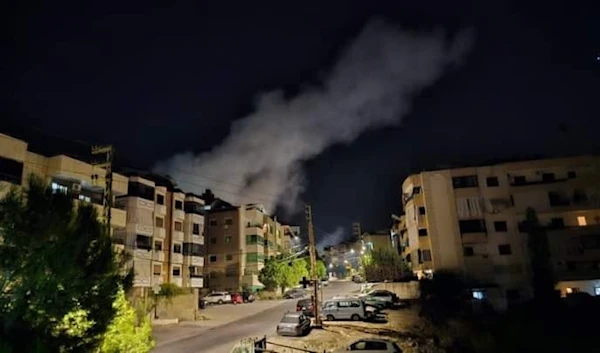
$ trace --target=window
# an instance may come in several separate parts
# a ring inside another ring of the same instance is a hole
[[[459,223],[459,227],[461,234],[472,233],[476,233],[487,232],[486,226],[484,220],[460,220]]]
[[[553,173],[543,173],[542,176],[542,181],[547,182],[551,182],[555,181],[555,174]]]
[[[519,299],[520,297],[520,295],[519,290],[513,289],[506,291],[506,297],[508,301],[514,301]]]
[[[181,254],[182,252],[182,244],[176,244],[178,243],[174,244],[173,245],[173,252],[176,253]]]
[[[217,256],[215,255],[210,255],[209,258],[209,262],[211,262],[212,263],[217,261]]]
[[[420,194],[421,192],[421,188],[420,186],[416,186],[414,187],[413,188],[413,194]]]
[[[159,228],[164,228],[164,219],[161,217],[156,217],[155,220],[155,226]]]
[[[10,159],[0,157],[0,181],[5,181],[14,184],[20,185],[21,183],[23,171],[23,163]]]
[[[143,235],[138,235],[140,234],[136,235],[136,248],[138,249],[151,250],[152,246],[151,237],[150,237]]]
[[[163,250],[162,245],[164,244],[160,241],[155,241],[154,244],[154,250],[157,251],[161,251]]]
[[[421,236],[427,236],[428,234],[428,232],[426,228],[422,228],[418,229],[418,235]]]
[[[227,218],[224,220],[224,224],[227,225],[233,225],[233,221],[232,218]]]
[[[174,222],[174,229],[175,231],[179,231],[181,232],[183,228],[182,223],[183,222],[179,222],[178,221]]]
[[[421,206],[420,208],[419,206],[419,215],[426,215],[426,212],[425,207]]]
[[[131,182],[131,180],[128,184],[128,196],[137,197],[145,199],[145,200],[154,201],[155,197],[155,191],[153,187],[137,182]]]
[[[550,228],[555,229],[561,229],[565,228],[564,219],[561,217],[553,217],[551,220],[550,224]]]
[[[192,232],[195,235],[200,235],[200,224],[196,223],[193,223]]]
[[[203,244],[191,243],[183,243],[183,255],[186,256],[204,256],[205,252],[205,247]]]
[[[228,244],[232,242],[232,236],[225,236],[224,239],[226,244]]]
[[[227,254],[226,257],[226,261],[232,261],[233,257],[233,255],[229,254]]]
[[[594,289],[595,296],[600,296],[600,286],[596,286]]]
[[[425,261],[432,261],[431,252],[430,250],[422,250],[422,260]]]
[[[487,177],[486,179],[486,183],[487,187],[497,187],[499,186],[499,182],[498,177]]]
[[[470,176],[466,176],[454,177],[452,178],[453,188],[457,189],[460,188],[466,188],[477,187],[478,185],[477,175],[472,175]]]
[[[156,264],[154,265],[153,266],[153,275],[158,276],[162,275],[162,265],[160,264]]]
[[[175,202],[175,206],[174,206],[176,210],[183,210],[183,201],[179,200],[176,200]]]
[[[494,228],[496,232],[506,232],[508,231],[507,226],[507,222],[505,221],[495,221],[494,224]]]
[[[218,226],[218,221],[215,219],[210,219],[209,222],[209,226],[212,227]]]
[[[512,254],[511,247],[511,245],[509,244],[501,244],[503,245],[498,245],[499,254],[502,255],[508,255]]]
[[[568,294],[579,293],[580,291],[580,289],[578,288],[574,288],[568,287],[570,288],[566,288],[566,293]]]
[[[156,194],[156,203],[160,205],[164,205],[165,203],[165,196],[161,194]]]
[[[60,193],[67,194],[69,189],[68,188],[67,186],[62,185],[55,182],[52,182],[51,186],[53,193]]]
[[[467,257],[474,256],[474,251],[473,247],[464,247],[463,250],[464,256]]]
[[[217,238],[215,237],[211,237],[210,240],[210,244],[217,244]]]
[[[478,300],[482,300],[486,297],[486,293],[483,291],[479,290],[475,290],[471,292],[473,293],[472,294],[473,298]]]
[[[514,176],[513,180],[513,184],[518,185],[526,184],[527,182],[527,180],[525,176]]]
[[[181,267],[175,267],[174,265],[172,272],[173,277],[180,277],[181,275]]]
[[[249,262],[264,262],[264,256],[263,254],[254,252],[255,253],[247,253],[246,256],[246,261]]]
[[[578,216],[577,219],[578,226],[587,226],[587,221],[585,216]]]
[[[574,171],[570,171],[567,173],[567,177],[570,179],[572,179],[576,178],[576,172]]]

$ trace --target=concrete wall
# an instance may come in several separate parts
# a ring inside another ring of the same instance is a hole
[[[178,319],[181,321],[195,321],[198,316],[199,311],[198,308],[198,292],[179,295],[171,299],[170,301],[162,300],[157,308],[158,319]]]
[[[372,289],[379,290],[387,290],[394,293],[401,299],[418,299],[420,295],[419,285],[419,281],[412,281],[410,282],[396,282],[380,283],[373,286]]]

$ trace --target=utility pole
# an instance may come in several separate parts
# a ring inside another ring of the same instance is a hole
[[[317,271],[316,248],[316,244],[313,225],[312,214],[312,209],[310,205],[306,205],[305,208],[306,217],[308,232],[309,249],[311,270],[311,275],[314,288],[313,299],[313,305],[315,312],[315,327],[321,327],[322,325],[320,314],[319,286],[320,282]]]
[[[105,185],[103,195],[103,217],[110,232],[111,216],[111,209],[113,205],[113,198],[112,187],[113,177],[112,173],[113,153],[113,149],[112,145],[108,145],[104,146],[92,146],[91,154],[95,156],[104,155],[105,157],[103,161],[96,161],[92,164],[105,170]],[[92,178],[99,178],[95,174]]]

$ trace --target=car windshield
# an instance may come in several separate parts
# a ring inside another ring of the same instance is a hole
[[[284,316],[281,321],[281,323],[283,323],[294,324],[299,322],[299,317],[297,316]]]

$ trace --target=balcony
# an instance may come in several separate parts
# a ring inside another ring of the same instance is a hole
[[[190,280],[191,287],[196,288],[203,288],[203,278],[201,277],[192,277]]]
[[[204,258],[200,256],[190,256],[191,261],[191,265],[196,266],[203,266],[204,264]]]
[[[152,280],[152,287],[153,287],[157,285],[161,285],[164,281],[163,276],[159,275],[153,275]]]
[[[163,251],[154,251],[152,255],[152,259],[153,261],[164,262],[165,260],[165,255]]]
[[[177,286],[181,287],[183,286],[183,282],[182,277],[172,277],[170,282],[173,284],[177,285]]]
[[[177,231],[173,230],[172,233],[172,237],[174,242],[183,242],[184,240],[184,232],[180,231]]]
[[[264,234],[263,228],[262,225],[254,224],[249,223],[246,227],[245,234],[246,235],[256,235],[263,236]]]
[[[164,228],[160,228],[156,227],[153,230],[153,237],[156,239],[162,239],[166,238],[166,231]]]
[[[478,232],[476,233],[465,233],[461,234],[462,242],[464,244],[478,244],[487,243],[488,239],[487,238],[487,233],[485,232]]]
[[[191,240],[192,240],[193,243],[195,243],[199,244],[204,245],[204,236],[194,235],[193,235]]]
[[[183,210],[173,209],[173,217],[174,219],[183,221],[185,218],[185,212]]]
[[[175,264],[183,264],[183,255],[180,253],[175,253],[171,252],[171,262]]]
[[[126,218],[127,220],[127,214],[125,210],[118,209],[113,207],[111,210],[111,227],[116,228],[125,228],[127,225]],[[100,204],[92,204],[97,213],[99,218],[102,218],[104,213],[104,206]]]
[[[167,209],[165,205],[163,205],[155,203],[154,209],[155,215],[156,216],[165,216],[167,213]]]
[[[151,251],[144,249],[135,249],[134,252],[134,259],[138,260],[139,259],[144,259],[150,260],[152,257],[152,251]]]

